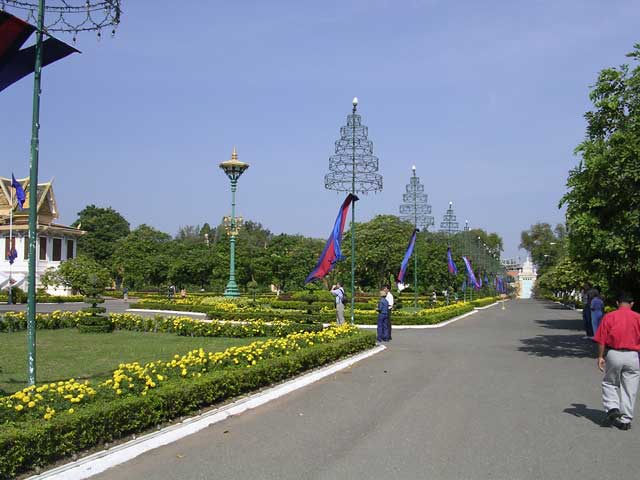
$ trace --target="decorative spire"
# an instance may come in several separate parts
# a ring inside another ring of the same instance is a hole
[[[452,202],[449,202],[449,207],[444,214],[443,219],[440,225],[440,232],[448,234],[456,234],[459,230],[459,225],[455,214],[453,209]]]
[[[416,168],[414,164],[412,167],[412,175],[410,178],[410,183],[406,185],[406,193],[403,194],[403,202],[400,206],[400,219],[411,222],[417,228],[426,230],[429,226],[434,225],[434,218],[431,214],[432,208],[428,203],[428,195],[424,193],[425,188],[420,182],[419,178],[416,174]]]

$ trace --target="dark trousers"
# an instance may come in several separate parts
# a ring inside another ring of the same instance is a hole
[[[377,341],[386,341],[390,340],[390,328],[389,317],[386,315],[379,314],[377,324]]]
[[[582,312],[584,327],[586,334],[586,336],[593,337],[594,333],[593,331],[593,327],[591,319],[591,314],[590,305],[586,304],[588,305],[583,306],[583,310]]]

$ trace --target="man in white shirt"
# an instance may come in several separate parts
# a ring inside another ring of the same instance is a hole
[[[338,325],[342,325],[345,321],[344,316],[344,301],[343,303],[345,293],[341,283],[338,283],[332,286],[330,293],[336,297],[336,321]]]
[[[388,303],[389,307],[388,324],[389,340],[391,340],[391,320],[392,312],[394,304],[394,298],[391,292],[391,288],[390,285],[385,285],[383,288],[386,293],[385,297]]]

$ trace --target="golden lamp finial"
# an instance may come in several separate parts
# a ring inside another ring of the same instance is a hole
[[[237,150],[236,152],[236,148],[234,145],[232,155],[232,161],[237,161],[238,159]]]

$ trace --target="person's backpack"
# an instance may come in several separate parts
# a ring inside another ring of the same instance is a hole
[[[344,290],[344,289],[341,288],[342,294],[341,301],[343,305],[347,305],[349,302]]]

